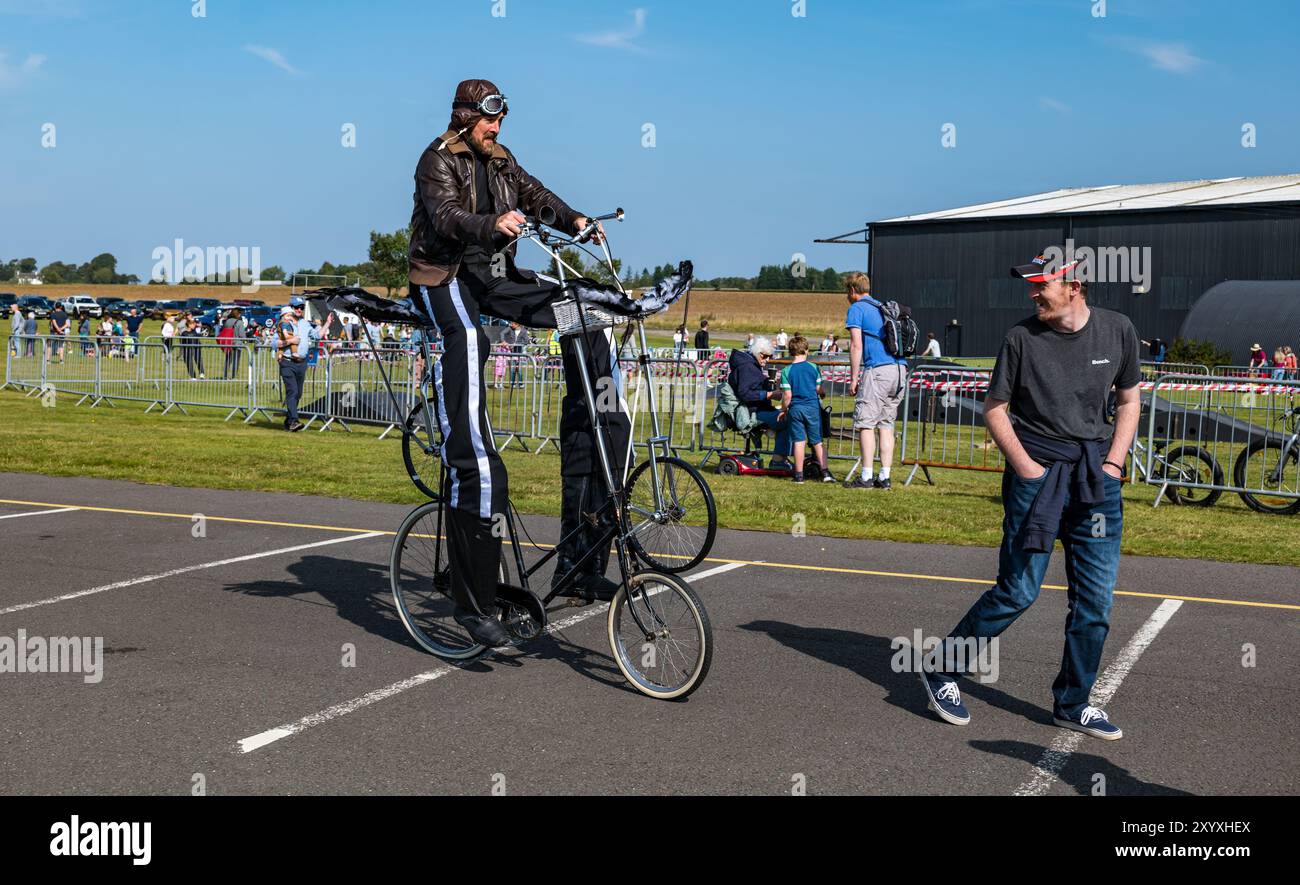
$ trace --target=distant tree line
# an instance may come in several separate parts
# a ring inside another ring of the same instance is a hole
[[[139,283],[139,278],[132,274],[121,274],[117,272],[117,258],[110,253],[102,253],[84,264],[79,264],[54,261],[39,269],[38,277],[45,283],[130,284]],[[37,261],[34,257],[0,261],[0,283],[13,281],[21,274],[30,274],[37,271]]]
[[[409,229],[404,228],[391,233],[370,232],[368,260],[354,264],[337,264],[327,261],[316,268],[300,268],[295,275],[340,276],[352,281],[359,279],[362,286],[384,286],[390,295],[407,284]],[[842,275],[831,267],[823,269],[792,263],[784,265],[763,265],[754,277],[731,276],[696,280],[697,288],[756,290],[843,292]],[[117,273],[117,259],[110,253],[103,253],[81,265],[53,262],[39,269],[39,275],[44,283],[81,283],[94,284],[139,283],[138,276]],[[674,262],[636,271],[615,258],[615,269],[626,289],[650,287],[675,273],[677,266]],[[562,251],[563,261],[581,274],[603,282],[612,283],[611,275],[604,265],[571,248]],[[179,282],[184,285],[238,285],[251,277],[251,271],[242,267],[225,274],[212,274],[203,279],[186,279]],[[14,281],[19,273],[30,274],[38,269],[35,257],[0,261],[0,282]],[[262,269],[258,275],[259,280],[291,282],[294,275],[276,265]],[[171,282],[165,278],[149,280],[150,284],[165,284]],[[553,275],[558,271],[553,258],[547,271]]]

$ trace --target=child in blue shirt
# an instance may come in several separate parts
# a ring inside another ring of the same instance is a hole
[[[821,471],[823,482],[834,482],[827,463],[827,456],[821,433],[821,411],[820,398],[825,396],[820,370],[816,365],[807,361],[809,345],[805,337],[798,335],[788,341],[787,348],[794,361],[782,370],[780,377],[780,388],[782,392],[782,407],[781,418],[787,422],[787,431],[793,443],[794,482],[801,483],[805,482],[803,470],[806,444],[811,443]]]

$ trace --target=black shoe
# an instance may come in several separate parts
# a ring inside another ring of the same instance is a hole
[[[892,487],[890,479],[886,478],[883,479],[877,478],[874,483],[874,488],[882,490],[891,490]]]
[[[821,481],[824,483],[832,483],[836,482],[835,478],[829,471],[822,473]]]
[[[458,607],[453,615],[454,620],[464,628],[475,642],[493,648],[506,647],[512,645],[512,638],[498,619],[479,615],[472,612]]]
[[[805,482],[805,478],[803,472],[797,472],[793,474],[793,480],[795,483],[802,484]]]
[[[874,481],[865,479],[860,476],[850,482],[846,483],[846,488],[857,489],[874,489],[877,487]]]
[[[286,429],[290,432],[297,432],[303,430],[306,425],[299,421],[294,421],[286,426]]]

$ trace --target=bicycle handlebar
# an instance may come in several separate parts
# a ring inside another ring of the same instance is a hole
[[[586,242],[594,234],[599,230],[599,223],[606,220],[615,220],[621,222],[625,215],[624,210],[620,207],[613,212],[588,219],[588,225],[575,238],[575,242],[580,244]]]

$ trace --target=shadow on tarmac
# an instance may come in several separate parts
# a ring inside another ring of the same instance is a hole
[[[775,621],[755,621],[741,625],[741,629],[764,633],[782,644],[819,660],[845,668],[883,688],[887,693],[885,701],[894,706],[929,718],[928,704],[918,676],[910,671],[897,672],[891,664],[899,651],[891,645],[893,639],[833,628],[815,628]],[[1051,725],[1052,719],[1049,709],[1024,701],[993,686],[964,679],[961,683],[962,693],[1039,724]],[[1045,693],[1051,698],[1046,686]]]
[[[333,606],[339,617],[382,639],[417,648],[397,615],[390,589],[387,565],[320,555],[307,555],[286,568],[293,579],[254,581],[226,585],[226,591],[264,598],[288,599],[318,594]],[[598,682],[631,691],[609,655],[574,644],[559,633],[551,633],[504,652],[495,652],[457,666],[469,672],[490,672],[496,666],[515,668],[523,665],[522,657],[557,661]],[[299,599],[306,604],[321,604],[305,599]]]
[[[1070,756],[1058,777],[1064,784],[1083,796],[1092,795],[1094,788],[1104,789],[1104,795],[1117,796],[1191,796],[1195,794],[1175,788],[1144,781],[1134,776],[1126,769],[1098,756],[1075,751]],[[971,748],[1023,761],[1030,766],[1038,764],[1045,749],[1035,744],[1019,741],[976,741],[969,741]],[[1101,775],[1105,780],[1097,781],[1097,775]]]

